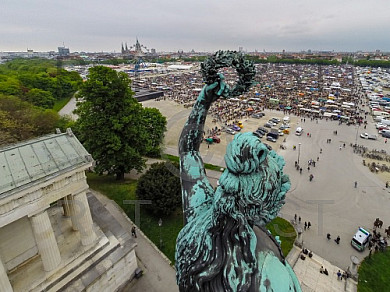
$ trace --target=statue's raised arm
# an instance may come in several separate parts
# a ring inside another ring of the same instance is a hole
[[[238,96],[248,90],[252,84],[256,72],[253,64],[244,58],[242,54],[230,51],[218,51],[211,57],[201,64],[201,69],[204,80],[206,84],[200,93],[195,103],[188,119],[182,131],[179,142],[180,169],[182,188],[182,195],[184,219],[185,224],[193,217],[195,212],[209,207],[209,203],[214,191],[206,176],[202,159],[199,150],[204,132],[204,126],[208,111],[212,103],[221,97],[225,98]],[[224,81],[224,76],[217,71],[224,67],[232,67],[236,69],[239,79],[232,91]]]
[[[205,85],[198,97],[195,103],[187,121],[182,131],[179,142],[180,169],[182,189],[183,205],[183,210],[185,223],[190,220],[198,208],[205,208],[214,191],[206,176],[202,159],[199,150],[203,137],[205,121],[211,104],[221,96],[226,96],[228,92],[228,87],[223,81],[223,76],[219,75],[219,80],[210,85]]]

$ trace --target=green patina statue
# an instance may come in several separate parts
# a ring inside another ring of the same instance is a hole
[[[255,66],[238,53],[229,51],[219,51],[202,64],[202,71],[206,84],[199,95],[181,135],[179,143],[180,165],[184,219],[184,226],[177,238],[176,257],[177,282],[181,291],[301,291],[298,281],[292,269],[285,260],[278,243],[265,228],[265,224],[276,217],[284,202],[285,195],[291,186],[288,176],[283,173],[284,159],[273,151],[268,149],[254,133],[236,134],[235,138],[227,147],[225,158],[227,168],[220,177],[218,188],[214,190],[207,178],[199,151],[208,110],[215,99],[238,95],[249,89],[255,74]],[[235,67],[239,77],[237,84],[231,91],[224,82],[224,77],[217,72],[220,67]]]

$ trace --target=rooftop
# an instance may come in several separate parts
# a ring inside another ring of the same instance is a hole
[[[0,198],[5,196],[27,186],[58,175],[77,167],[91,163],[92,157],[86,150],[72,132],[71,129],[67,129],[66,133],[58,133],[23,142],[0,149]]]

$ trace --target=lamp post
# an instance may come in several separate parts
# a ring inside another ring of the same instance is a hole
[[[159,228],[159,232],[160,246],[160,250],[162,248],[162,244],[161,231],[162,223],[162,219],[160,218],[158,222]]]
[[[300,151],[301,143],[299,143],[298,146],[298,159],[297,160],[299,166],[300,158]]]

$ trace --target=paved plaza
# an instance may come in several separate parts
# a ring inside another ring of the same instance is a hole
[[[356,126],[343,124],[339,125],[338,121],[312,120],[306,118],[304,122],[300,117],[291,116],[291,129],[293,133],[297,126],[303,127],[305,133],[301,136],[297,136],[292,133],[286,135],[285,150],[280,149],[279,145],[283,140],[282,136],[277,144],[269,142],[277,152],[283,156],[286,162],[285,171],[290,177],[292,185],[286,197],[286,203],[279,216],[291,221],[296,213],[300,217],[302,230],[305,221],[310,221],[312,226],[303,233],[304,246],[312,251],[319,257],[345,271],[351,262],[350,258],[353,254],[361,260],[367,255],[369,251],[359,252],[352,247],[350,241],[360,225],[372,231],[373,221],[378,217],[384,221],[384,226],[390,225],[388,210],[390,206],[390,190],[385,188],[385,182],[363,165],[361,156],[355,153],[350,145],[356,143],[372,149],[379,149],[389,150],[382,137],[376,141],[361,139],[359,134],[364,131],[375,133],[376,130],[371,117],[367,117],[369,122],[365,130]],[[147,101],[144,106],[158,107],[168,120],[168,131],[166,135],[165,152],[171,154],[177,154],[177,141],[180,131],[190,110],[169,101]],[[221,136],[221,143],[211,145],[209,149],[205,144],[200,147],[205,162],[224,166],[223,156],[227,145],[233,137],[223,132]],[[244,122],[244,131],[253,131],[271,117],[283,117],[282,112],[265,110],[266,116],[261,119],[249,119]],[[215,186],[218,179],[218,172],[207,172],[212,176],[211,180]],[[303,167],[302,175],[295,168],[295,163],[298,159],[299,154],[299,164]],[[307,169],[309,159],[316,160],[316,166]],[[336,244],[334,240],[339,235],[341,239],[340,244]],[[326,237],[327,232],[331,234],[332,239],[328,241]],[[313,182],[309,181],[309,174],[314,174]],[[209,122],[206,126],[213,127],[213,123]],[[356,180],[358,187],[353,186]],[[307,133],[311,133],[311,137],[307,137]],[[331,139],[331,143],[327,143],[327,139]],[[295,144],[297,150],[292,150]],[[337,129],[337,136],[333,133]]]

